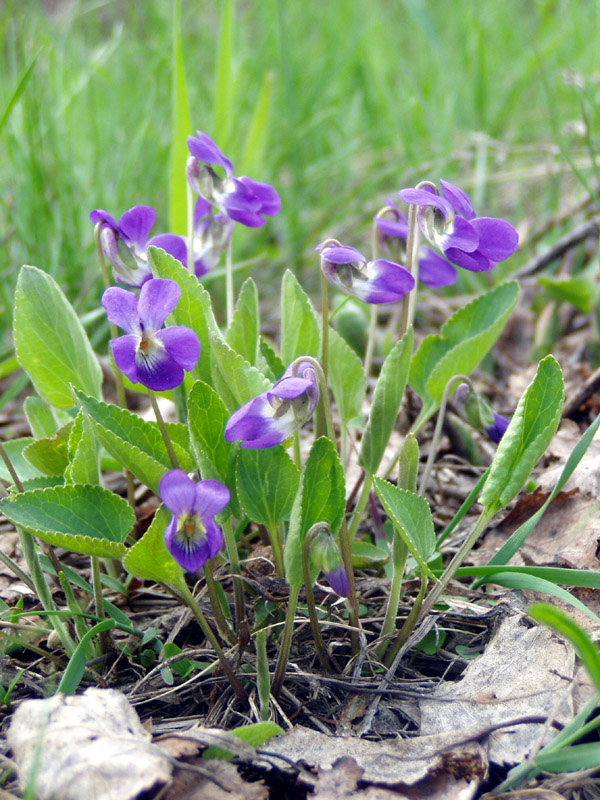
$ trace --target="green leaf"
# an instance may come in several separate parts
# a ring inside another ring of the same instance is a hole
[[[116,625],[115,619],[105,619],[92,627],[82,638],[71,657],[57,689],[56,694],[70,695],[74,693],[79,685],[83,677],[87,660],[87,653],[88,647],[94,636],[111,629]]]
[[[30,378],[40,396],[53,406],[66,409],[73,406],[70,384],[96,398],[100,398],[102,377],[101,370],[82,325],[64,294],[51,276],[35,267],[23,266],[19,274],[15,296],[13,331],[16,356],[20,364]]]
[[[58,429],[58,425],[50,407],[45,401],[38,397],[31,395],[24,399],[23,407],[28,423],[33,434],[36,439],[52,437]]]
[[[360,414],[366,392],[367,382],[362,363],[356,353],[334,329],[329,330],[329,362],[328,377],[342,422],[346,423],[352,418]]]
[[[257,368],[253,366],[224,342],[210,332],[209,336],[215,363],[214,382],[218,392],[230,413],[238,408],[264,391],[270,389],[272,385]]]
[[[300,356],[311,356],[316,358],[320,357],[321,337],[320,325],[315,311],[308,297],[294,275],[290,270],[286,270],[282,281],[281,296],[281,355],[283,363],[287,366]]]
[[[353,566],[357,569],[362,569],[375,568],[389,561],[390,557],[389,549],[385,545],[380,547],[369,542],[354,540],[351,544],[351,553]]]
[[[123,498],[99,486],[67,485],[52,488],[25,492],[0,501],[0,509],[5,516],[17,525],[46,542],[79,553],[110,558],[120,558],[127,548],[122,544],[134,525],[135,517],[132,510]]]
[[[256,285],[252,278],[248,278],[242,285],[231,324],[226,334],[226,343],[249,363],[254,366],[257,360],[259,335],[260,331],[258,293]]]
[[[235,0],[223,0],[220,22],[218,51],[216,69],[216,84],[214,94],[214,130],[218,132],[221,147],[226,148],[229,141],[232,123],[235,116],[235,107],[234,102],[235,90],[233,30],[235,17]]]
[[[50,476],[59,476],[63,475],[69,463],[67,448],[73,422],[61,427],[52,437],[37,439],[23,449],[23,456],[37,469],[44,474]]]
[[[185,139],[192,131],[186,88],[185,74],[181,46],[181,1],[177,0],[173,4],[173,23],[172,79],[171,106],[171,140],[169,166],[169,229],[172,233],[187,234],[187,183],[185,173],[186,163],[189,153]]]
[[[99,463],[99,449],[91,420],[80,410],[72,428],[68,443],[68,455],[70,462],[65,474],[68,482],[83,484],[100,484]]]
[[[589,313],[591,300],[594,296],[595,290],[594,286],[590,280],[580,277],[568,278],[538,277],[538,283],[546,289],[552,298],[561,302],[568,302],[583,313]]]
[[[285,451],[284,446],[280,446],[264,449],[240,449],[236,462],[236,482],[239,501],[244,512],[251,520],[272,528],[289,513],[297,492],[300,478],[298,469]]]
[[[532,762],[535,767],[544,771],[558,773],[576,772],[580,770],[596,768],[600,766],[600,742],[589,742],[584,744],[570,746],[558,751],[541,752],[533,758]]]
[[[596,645],[584,630],[562,611],[550,605],[540,603],[530,606],[528,613],[534,619],[551,627],[570,640],[596,687],[596,690],[600,692],[600,656]]]
[[[518,299],[518,284],[514,281],[509,281],[480,296],[453,314],[442,327],[441,334],[428,336],[421,343],[412,361],[409,377],[410,384],[425,403],[421,416],[429,417],[439,405],[446,385],[451,378],[460,374],[470,374],[497,339]]]
[[[181,291],[180,298],[171,316],[176,324],[191,328],[199,338],[201,348],[199,360],[191,375],[211,384],[211,349],[208,338],[208,330],[212,331],[217,337],[222,337],[214,316],[210,296],[193,273],[188,270],[178,261],[161,249],[150,245],[147,251],[149,265],[154,276],[176,281]]]
[[[282,376],[285,370],[285,366],[281,360],[276,354],[272,347],[268,344],[261,335],[259,342],[259,357],[256,365],[263,374],[270,380],[274,382]]]
[[[179,564],[175,561],[167,549],[164,542],[164,533],[171,516],[165,507],[161,506],[157,511],[151,524],[140,540],[128,550],[123,560],[123,565],[128,572],[136,577],[146,580],[176,584],[182,579],[183,571]]]
[[[405,389],[413,350],[414,333],[412,326],[394,346],[385,360],[375,387],[368,421],[362,439],[358,463],[373,475],[379,467],[398,415]]]
[[[287,539],[285,544],[284,559],[286,578],[291,587],[300,586],[303,582],[302,559],[302,544],[309,529],[317,522],[327,522],[334,536],[340,527],[345,511],[345,488],[344,473],[334,446],[330,439],[322,436],[313,444],[301,476],[300,484],[292,509]]]
[[[562,408],[564,392],[562,374],[559,365],[553,356],[548,356],[539,363],[535,377],[523,395],[495,454],[488,477],[481,494],[480,501],[491,514],[506,506],[524,485],[532,469],[545,451],[555,432],[559,422]]]
[[[26,447],[35,441],[32,437],[20,437],[20,438],[7,441],[3,443],[6,452],[21,482],[43,477],[42,473],[36,468],[24,457],[23,452]],[[0,460],[0,479],[12,485],[13,480],[3,460]]]
[[[420,566],[428,575],[432,576],[432,572],[426,562],[435,553],[435,540],[433,520],[429,506],[425,498],[415,493],[399,488],[388,482],[376,477],[375,482],[375,490],[385,510],[397,531]]]
[[[283,729],[275,723],[268,721],[256,723],[236,728],[229,731],[235,736],[253,747],[258,747],[274,736],[280,735],[284,733]]]
[[[227,474],[232,445],[224,440],[224,428],[229,416],[222,401],[213,388],[199,380],[193,386],[188,398],[188,423],[194,449],[198,446],[216,469],[221,480],[224,480]]]
[[[269,130],[269,108],[273,82],[273,72],[269,71],[263,74],[261,86],[249,127],[241,163],[241,173],[252,175],[261,175],[264,171],[264,156]]]
[[[106,449],[122,466],[126,467],[143,483],[156,493],[160,479],[165,471],[172,468],[162,437],[156,424],[144,421],[135,414],[119,407],[95,400],[79,392],[74,392],[79,403],[94,424],[95,432],[100,442]],[[172,424],[166,424],[182,471],[192,471],[195,467],[194,461],[189,453],[176,439],[182,440],[182,431],[187,435],[184,426]]]

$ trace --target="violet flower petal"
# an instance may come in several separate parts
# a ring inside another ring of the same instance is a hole
[[[227,487],[217,480],[202,480],[195,484],[194,488],[195,492],[192,509],[194,514],[202,518],[211,517],[221,512],[230,501],[230,493]]]
[[[118,369],[125,374],[128,379],[133,383],[138,383],[138,374],[136,360],[136,351],[141,337],[131,334],[116,338],[110,341],[110,345],[115,363]]]
[[[162,249],[167,253],[180,262],[183,266],[187,267],[187,244],[184,237],[173,234],[168,233],[164,234],[160,234],[151,238],[148,242],[148,246],[154,246]]]
[[[420,249],[419,260],[419,280],[428,287],[434,289],[454,284],[457,279],[457,271],[447,260],[429,248],[425,246]]]
[[[366,263],[366,259],[355,247],[341,245],[337,246],[332,245],[326,247],[321,253],[321,258],[326,261],[336,264],[344,264],[358,262],[362,264]]]
[[[167,316],[173,311],[180,297],[180,288],[174,280],[156,278],[147,282],[142,286],[138,302],[138,309],[139,317],[145,328],[155,332],[161,328]]]
[[[445,252],[450,247],[456,248],[466,252],[472,252],[477,250],[479,242],[479,235],[473,224],[462,217],[458,216],[454,216],[452,220],[446,227],[443,233],[437,234],[435,243]]]
[[[211,165],[221,167],[225,172],[228,177],[233,175],[233,166],[231,161],[225,156],[214,142],[203,132],[197,131],[197,137],[188,136],[187,141],[188,148],[192,156],[200,162]]]
[[[145,251],[148,235],[156,219],[156,213],[152,207],[140,205],[132,208],[123,213],[119,220],[119,231],[123,239],[133,246],[140,253]]]
[[[440,178],[440,183],[443,195],[451,204],[456,212],[468,220],[474,219],[476,215],[471,205],[469,196],[460,188]]]
[[[488,271],[494,268],[495,263],[484,256],[478,251],[467,253],[457,248],[450,247],[444,251],[447,258],[453,263],[463,268],[476,272]]]
[[[508,222],[499,218],[480,217],[471,222],[479,236],[479,242],[478,251],[484,256],[495,262],[503,261],[512,255],[518,249],[519,238],[516,229]]]
[[[107,314],[109,321],[121,328],[127,333],[140,333],[140,329],[138,309],[138,300],[136,296],[133,292],[117,287],[110,287],[104,291],[102,298],[102,304]]]
[[[200,353],[200,343],[198,338],[193,330],[185,326],[170,326],[159,331],[155,334],[155,338],[163,344],[169,356],[185,370],[190,371],[195,367],[198,361]]]
[[[89,216],[90,220],[94,225],[100,222],[104,222],[110,227],[116,230],[118,229],[118,225],[116,221],[113,216],[106,211],[102,209],[95,209],[90,212]]]
[[[165,545],[175,560],[188,572],[195,572],[201,568],[210,556],[210,546],[206,535],[199,537],[183,537],[177,530],[177,520],[174,516],[171,521],[167,526],[164,536]]]
[[[135,359],[137,370],[138,380],[147,388],[153,391],[165,391],[175,388],[181,384],[184,378],[184,369],[167,352],[162,343],[156,342],[151,350],[144,352],[138,348]]]
[[[162,501],[165,505],[174,515],[178,517],[184,514],[191,515],[194,505],[196,488],[194,483],[185,472],[179,469],[172,469],[164,474],[159,483],[159,494]]]
[[[209,558],[213,558],[223,547],[223,535],[220,527],[211,519],[209,520],[205,520],[206,533],[209,550]]]
[[[335,570],[330,572],[326,572],[325,575],[332,589],[341,597],[347,597],[349,593],[349,584],[346,571],[343,565],[341,565]]]

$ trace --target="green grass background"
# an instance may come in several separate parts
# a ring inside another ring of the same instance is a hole
[[[283,212],[262,229],[236,232],[235,259],[252,259],[252,272],[294,268],[311,284],[316,268],[314,245],[332,234],[359,247],[369,242],[369,219],[400,186],[442,176],[467,188],[480,214],[505,214],[517,225],[533,225],[560,209],[574,184],[564,152],[588,175],[597,117],[600,4],[595,0],[317,0],[222,0],[218,2],[181,1],[181,48],[191,127],[207,132],[233,160],[237,171],[274,184],[282,196]],[[97,307],[100,290],[88,212],[99,206],[117,216],[134,204],[154,205],[158,216],[155,232],[169,231],[169,160],[173,129],[186,130],[184,114],[174,121],[173,38],[175,1],[167,0],[124,0],[120,2],[5,0],[0,7],[1,54],[0,111],[0,310],[5,331],[10,323],[14,282],[22,262],[36,265],[53,274],[82,313]],[[572,125],[582,119],[582,107],[589,122],[587,141]]]

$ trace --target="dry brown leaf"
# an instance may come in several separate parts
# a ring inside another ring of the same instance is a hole
[[[197,762],[215,779],[215,781],[191,771],[179,768],[175,772],[173,783],[163,800],[267,800],[269,793],[268,788],[261,782],[248,782],[242,779],[236,766],[229,762],[215,759],[208,759]]]
[[[122,693],[111,689],[88,688],[83,695],[66,697],[62,694],[43,700],[29,700],[22,703],[13,716],[7,738],[18,766],[21,787],[28,786],[31,779],[35,782],[35,797],[39,800],[81,800],[88,797],[97,800],[132,800],[143,792],[165,784],[170,780],[171,766],[169,758],[150,742],[151,736],[142,726],[137,715]]]
[[[456,682],[442,682],[436,689],[433,697],[420,700],[421,716],[421,734],[426,735],[434,732],[450,734],[458,729],[477,729],[532,715],[548,718],[563,725],[569,722],[580,707],[594,693],[587,681],[573,694],[571,684],[576,680],[575,659],[572,647],[544,627],[529,627],[525,615],[514,615],[504,620],[483,654],[469,665],[462,679]],[[491,732],[484,742],[489,761],[499,764],[517,764],[530,754],[535,746],[545,745],[557,734],[554,728],[540,724],[521,724]]]

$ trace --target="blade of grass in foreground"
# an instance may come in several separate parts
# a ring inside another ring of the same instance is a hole
[[[181,0],[176,0],[173,6],[172,96],[171,146],[169,168],[169,218],[170,230],[174,233],[182,234],[186,233],[187,216],[185,166],[188,154],[186,140],[188,135],[192,133],[181,44]]]

